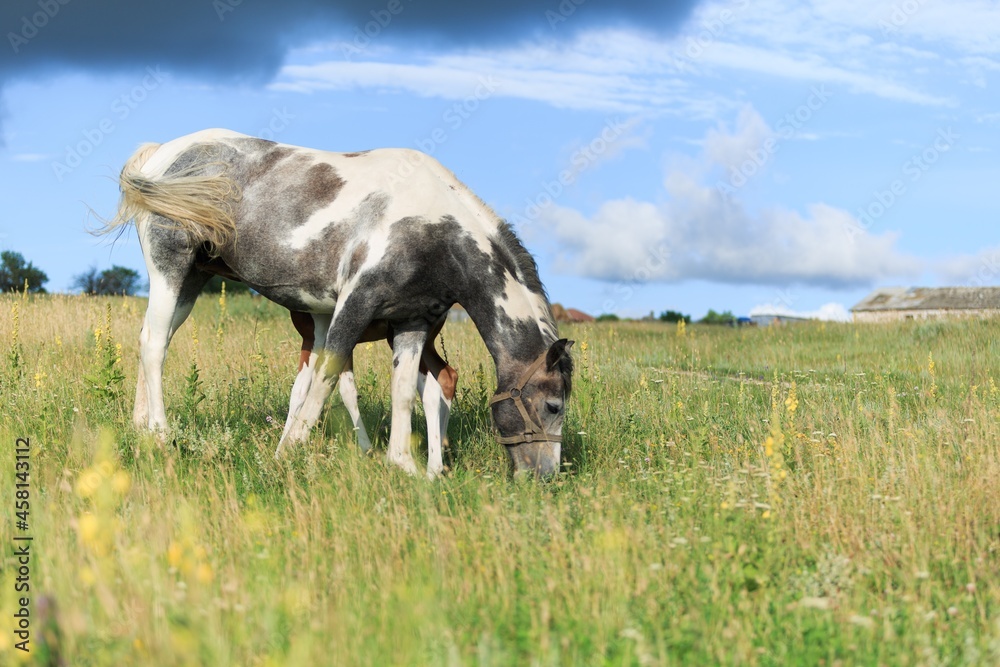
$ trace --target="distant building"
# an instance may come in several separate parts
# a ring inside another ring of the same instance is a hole
[[[593,322],[595,318],[583,312],[573,308],[564,308],[560,303],[553,303],[551,308],[554,319],[559,322],[569,322],[578,323]]]
[[[779,325],[797,323],[807,322],[810,318],[789,315],[778,313],[753,313],[749,318],[750,322],[754,325],[759,326]],[[739,318],[742,320],[747,318]]]
[[[1000,315],[1000,287],[965,287],[915,288],[892,287],[877,289],[851,309],[854,322],[878,322],[949,317],[990,317]]]
[[[583,323],[596,321],[594,317],[577,309],[569,308],[566,311],[567,321],[578,323]]]

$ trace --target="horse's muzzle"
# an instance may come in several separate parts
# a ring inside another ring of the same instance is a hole
[[[535,441],[514,445],[510,445],[506,447],[513,463],[515,475],[522,472],[530,472],[540,478],[546,478],[554,475],[560,470],[561,443],[557,441]]]

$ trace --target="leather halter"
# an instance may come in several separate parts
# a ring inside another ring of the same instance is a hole
[[[521,398],[521,393],[525,385],[546,361],[548,350],[546,350],[525,370],[512,388],[504,392],[497,392],[490,400],[490,405],[509,399],[513,401],[523,419],[525,430],[522,434],[507,436],[498,436],[498,441],[505,446],[536,442],[561,442],[561,435],[551,435],[546,433],[539,420],[532,418]]]

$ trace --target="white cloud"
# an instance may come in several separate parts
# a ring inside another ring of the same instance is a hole
[[[525,44],[512,48],[473,50],[456,54],[416,54],[384,49],[375,61],[375,54],[366,54],[367,60],[347,61],[341,59],[309,64],[292,64],[284,66],[272,88],[302,92],[326,90],[363,89],[404,91],[423,96],[463,99],[474,94],[485,79],[495,83],[494,95],[538,101],[562,108],[631,113],[674,110],[696,117],[708,117],[719,107],[718,96],[705,91],[694,94],[691,83],[680,77],[661,41],[618,30],[604,30],[583,34],[569,44],[553,41]]]
[[[625,198],[605,202],[589,217],[569,208],[553,205],[542,208],[537,221],[540,226],[523,226],[535,239],[544,236],[555,250],[558,269],[581,276],[607,280],[649,280],[667,282],[696,279],[735,284],[745,283],[775,285],[801,284],[834,287],[860,286],[891,277],[911,276],[921,272],[923,262],[896,249],[897,233],[869,234],[849,212],[821,203],[810,205],[804,213],[777,206],[754,212],[712,184],[719,169],[727,170],[774,133],[752,108],[741,110],[733,134],[722,127],[709,131],[698,159],[678,159],[664,179],[665,203],[657,204]]]
[[[891,277],[916,275],[922,268],[922,262],[897,250],[895,233],[877,235],[861,232],[857,220],[847,212],[824,204],[811,205],[806,214],[778,207],[752,214],[738,202],[726,200],[717,190],[671,173],[666,189],[671,201],[662,205],[627,199],[606,202],[589,218],[574,210],[556,206],[546,207],[538,219],[557,252],[557,268],[572,274],[607,280],[645,279],[666,282],[695,279],[734,284],[746,283],[776,285],[800,284],[833,287],[860,286]]]
[[[724,124],[720,123],[716,129],[709,130],[703,142],[703,150],[706,158],[712,163],[720,165],[727,169],[737,168],[754,151],[760,148],[767,139],[774,137],[774,132],[752,106],[748,104],[741,109],[738,115],[734,132],[730,133]]]
[[[855,93],[861,93],[898,101],[922,105],[941,106],[953,106],[957,103],[949,98],[923,93],[891,77],[830,65],[824,58],[808,53],[781,53],[768,48],[737,44],[719,44],[705,53],[704,60],[715,65],[807,82],[823,82],[844,87]]]
[[[877,29],[876,12],[865,11],[860,3],[846,12],[772,0],[745,8],[726,23],[719,20],[725,10],[733,13],[732,2],[705,5],[678,36],[667,38],[620,28],[593,29],[565,42],[545,39],[507,47],[444,53],[403,51],[384,43],[346,59],[337,44],[301,48],[289,59],[293,63],[283,67],[272,89],[305,92],[354,89],[403,92],[458,100],[472,95],[483,77],[497,81],[495,95],[536,101],[562,108],[632,113],[672,112],[699,119],[718,117],[720,111],[732,108],[731,93],[719,94],[713,84],[720,69],[754,73],[811,84],[827,83],[856,93],[922,105],[955,105],[950,97],[928,93],[913,85],[915,54],[920,53],[920,63],[933,62],[937,54],[910,45],[871,36]],[[980,60],[969,60],[968,67],[983,69]],[[336,54],[334,59],[320,60],[326,53]]]
[[[948,284],[971,286],[996,285],[1000,284],[1000,245],[984,249],[977,253],[947,257],[936,262],[933,267],[934,272]]]

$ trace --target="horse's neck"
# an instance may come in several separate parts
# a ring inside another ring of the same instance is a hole
[[[537,315],[515,320],[499,305],[495,295],[481,293],[462,304],[477,327],[496,365],[498,385],[502,389],[513,384],[527,366],[540,356],[554,340],[554,328],[552,323]],[[528,302],[529,296],[518,289],[515,294],[507,294],[507,305],[515,304],[520,312],[535,311]],[[546,313],[549,304],[544,303]]]

